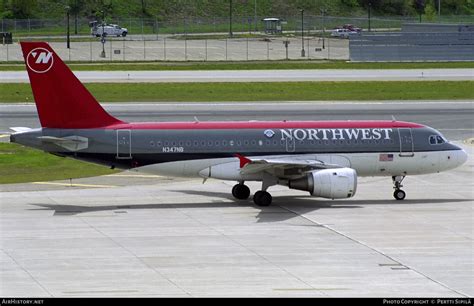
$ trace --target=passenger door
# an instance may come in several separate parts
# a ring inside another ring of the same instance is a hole
[[[116,158],[119,159],[130,159],[132,158],[131,153],[131,131],[129,130],[117,130],[116,132],[117,146],[117,153]]]

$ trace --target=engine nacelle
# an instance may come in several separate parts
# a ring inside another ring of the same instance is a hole
[[[310,172],[305,177],[298,179],[288,181],[288,188],[311,192],[309,193],[313,196],[334,199],[349,198],[355,196],[357,185],[357,174],[355,170],[350,168],[339,168],[337,169],[327,169]]]

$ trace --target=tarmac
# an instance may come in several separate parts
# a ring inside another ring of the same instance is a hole
[[[463,146],[469,154],[468,162],[456,170],[428,175],[407,177],[404,182],[407,200],[394,201],[391,178],[360,178],[356,196],[348,200],[332,200],[313,198],[304,193],[277,186],[269,189],[275,199],[271,207],[256,207],[251,200],[235,201],[231,195],[232,182],[177,179],[126,172],[109,176],[63,181],[0,185],[0,296],[75,297],[105,296],[161,297],[243,297],[474,297],[474,214],[474,147],[472,143],[472,103],[458,104],[459,114],[447,105],[430,103],[418,107],[405,104],[374,105],[365,116],[370,118],[399,112],[401,117],[430,123],[434,128],[449,130],[448,138]],[[352,111],[359,118],[370,105],[342,104],[324,107],[319,115],[331,119]],[[217,118],[226,114],[221,108],[238,106],[221,106],[206,116]],[[168,106],[168,116],[186,118],[187,114],[173,114],[173,107]],[[251,109],[257,115],[265,113],[265,106],[257,106]],[[309,106],[297,105],[292,110],[308,111]],[[248,183],[253,193],[260,188],[258,183]],[[154,114],[147,115],[131,114],[145,120]]]
[[[466,68],[464,69],[352,69],[319,69],[297,70],[240,70],[228,71],[224,70],[202,71],[78,71],[74,73],[81,82],[103,83],[116,82],[138,83],[142,82],[155,83],[165,83],[184,82],[188,83],[203,82],[292,82],[315,81],[459,81],[463,80],[474,81],[474,69]],[[26,71],[0,71],[0,83],[28,83],[29,79]]]

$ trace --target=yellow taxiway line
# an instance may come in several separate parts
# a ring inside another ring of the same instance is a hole
[[[164,176],[154,175],[138,175],[118,174],[109,174],[111,175],[106,175],[104,176],[111,177],[131,177],[148,178],[160,178]]]
[[[83,184],[77,184],[65,183],[47,182],[33,182],[30,184],[49,185],[65,186],[70,187],[82,187],[101,188],[110,188],[117,187],[119,186],[109,185],[101,185]]]

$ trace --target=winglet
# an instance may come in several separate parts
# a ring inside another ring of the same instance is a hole
[[[238,158],[239,158],[240,164],[240,168],[242,168],[246,165],[251,162],[251,160],[244,156],[240,154],[235,154],[234,156]]]

